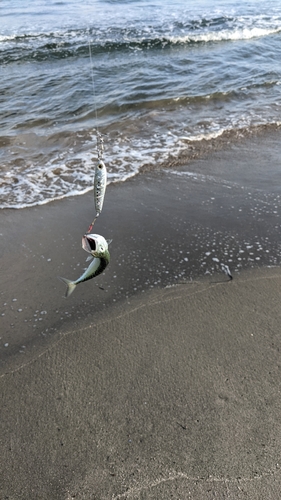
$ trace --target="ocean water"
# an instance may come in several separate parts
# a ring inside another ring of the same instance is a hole
[[[276,0],[250,0],[241,2],[237,0],[177,0],[172,3],[166,0],[36,0],[26,3],[19,0],[2,0],[0,7],[1,26],[0,37],[1,78],[0,83],[0,208],[22,208],[73,195],[79,195],[93,188],[94,168],[97,155],[96,130],[103,135],[105,148],[104,161],[108,167],[108,182],[124,181],[145,166],[152,168],[170,167],[190,152],[194,156],[207,141],[227,137],[227,142],[239,132],[249,133],[262,125],[264,129],[281,124],[281,3]]]

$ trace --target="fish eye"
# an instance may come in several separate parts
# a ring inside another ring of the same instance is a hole
[[[102,245],[100,248],[101,251],[104,251],[104,247]]]
[[[98,167],[100,169],[104,168],[103,167],[102,164],[99,164]]]

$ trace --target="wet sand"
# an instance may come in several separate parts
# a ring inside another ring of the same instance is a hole
[[[93,231],[111,239],[111,264],[102,276],[79,286],[68,300],[64,298],[64,286],[55,276],[77,278],[85,265],[86,254],[81,248],[81,237],[93,218],[92,194],[22,211],[2,211],[1,216],[1,367],[0,498],[19,499],[183,499],[222,498],[277,499],[281,487],[279,460],[281,448],[280,429],[280,296],[281,288],[280,251],[280,191],[279,173],[280,143],[278,133],[262,139],[252,138],[171,172],[148,172],[123,184],[109,186],[103,211]],[[233,277],[231,282],[223,271],[222,264],[229,266]]]

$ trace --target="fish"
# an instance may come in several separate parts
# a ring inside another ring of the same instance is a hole
[[[73,281],[62,277],[58,277],[61,281],[65,283],[67,287],[65,294],[65,297],[69,297],[73,292],[78,284],[82,283],[97,276],[103,272],[108,265],[110,261],[110,255],[108,249],[108,243],[103,236],[95,234],[87,234],[82,237],[82,248],[89,253],[90,253],[93,259],[88,267],[84,272],[77,280]]]
[[[95,169],[94,188],[94,200],[96,212],[96,217],[98,217],[102,211],[107,181],[107,170],[103,160],[99,159]]]

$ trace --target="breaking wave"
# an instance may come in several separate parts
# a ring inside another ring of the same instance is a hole
[[[236,19],[222,17],[222,18],[205,19],[184,23],[175,22],[171,25],[154,26],[149,29],[141,27],[137,28],[114,26],[110,28],[69,29],[64,31],[40,32],[9,34],[0,36],[0,60],[2,64],[31,60],[36,61],[51,59],[63,59],[80,56],[89,57],[89,42],[95,54],[114,51],[144,50],[166,49],[175,46],[182,46],[244,40],[269,36],[278,35],[281,31],[281,19],[267,20],[263,18],[253,19]]]

